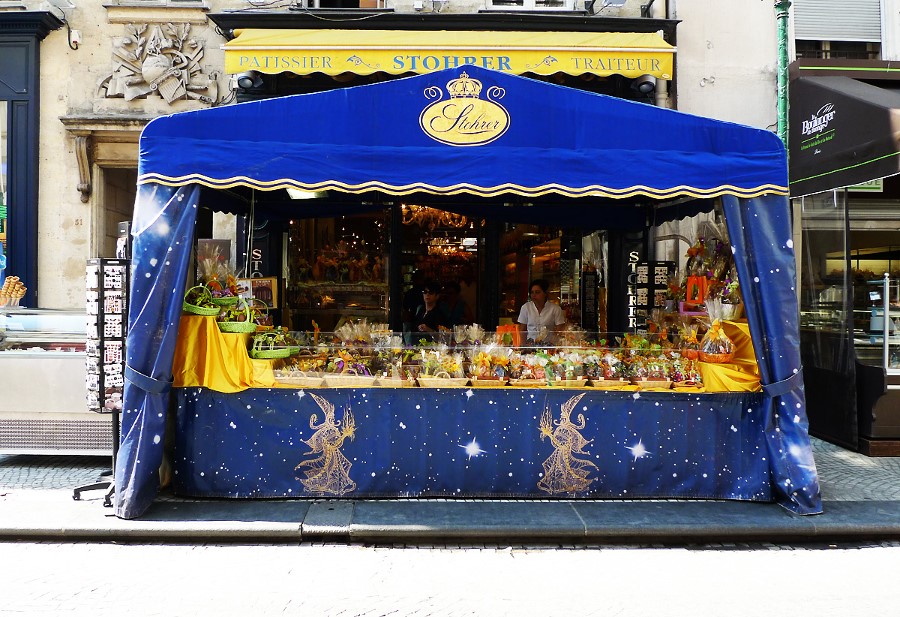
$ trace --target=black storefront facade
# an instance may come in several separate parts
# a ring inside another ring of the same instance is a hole
[[[900,96],[900,71],[884,61],[803,60],[791,64],[789,141],[791,197],[802,221],[800,279],[801,341],[809,404],[810,434],[874,456],[900,454],[900,355],[897,351],[900,302],[897,285],[900,274]]]
[[[22,301],[25,306],[37,306],[38,220],[38,161],[40,86],[40,42],[51,32],[64,24],[51,13],[43,11],[16,11],[12,12],[0,12],[0,109],[5,115],[8,134],[0,142],[0,148],[4,148],[5,176],[5,201],[6,215],[2,221],[7,274],[14,273],[24,281],[29,291]]]

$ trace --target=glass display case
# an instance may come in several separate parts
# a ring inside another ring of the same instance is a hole
[[[366,318],[371,321],[386,322],[388,307],[388,284],[371,282],[347,283],[299,283],[288,287],[288,301],[291,308],[291,327],[302,329],[313,329],[313,322],[324,330],[332,330],[340,325],[341,320]]]
[[[86,323],[85,314],[72,312],[22,308],[0,308],[0,352],[22,351],[33,352],[81,352],[85,351],[86,331]]]
[[[879,366],[900,374],[900,280],[885,275],[881,280],[876,279],[865,282],[865,297],[854,306],[854,342],[858,359],[861,363],[873,366]]]
[[[86,334],[86,316],[85,312],[21,308],[0,308],[0,380],[5,386],[0,401],[0,453],[67,453],[108,455],[113,450],[110,416],[92,413],[87,409],[85,356]]]
[[[363,318],[377,322],[386,322],[388,318],[388,261],[386,237],[389,215],[388,211],[380,210],[359,215],[291,221],[289,230],[287,298],[286,305],[290,313],[285,319],[293,329],[311,330],[316,325],[323,330],[333,330],[345,318]]]

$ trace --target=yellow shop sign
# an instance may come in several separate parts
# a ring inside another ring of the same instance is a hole
[[[431,86],[425,90],[425,98],[436,99],[423,110],[419,119],[420,126],[425,133],[434,140],[453,146],[475,146],[487,144],[501,137],[510,126],[510,116],[507,110],[493,99],[501,99],[506,92],[501,88],[496,86],[489,88],[486,94],[487,99],[480,98],[483,86],[480,80],[469,78],[468,73],[462,72],[459,78],[449,81],[446,88],[450,99],[443,100],[443,90],[436,86]]]
[[[316,30],[245,29],[236,31],[237,37],[224,45],[226,73],[238,73],[251,70],[269,74],[288,72],[299,74],[321,73],[331,75],[350,73],[365,75],[380,73],[399,75],[410,73],[420,74],[471,65],[516,74],[552,75],[561,72],[573,75],[591,74],[601,76],[617,74],[632,78],[648,74],[664,80],[672,78],[675,49],[657,33],[605,32],[517,32],[445,31]]]

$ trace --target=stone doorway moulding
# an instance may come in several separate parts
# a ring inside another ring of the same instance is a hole
[[[149,115],[113,116],[83,115],[72,115],[59,118],[74,139],[74,147],[79,173],[79,181],[77,186],[82,202],[86,203],[90,200],[94,184],[93,173],[94,165],[106,167],[136,167],[138,159],[138,145],[140,134],[144,126],[156,116]]]

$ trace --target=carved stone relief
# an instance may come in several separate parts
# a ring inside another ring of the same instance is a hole
[[[211,104],[218,102],[217,72],[205,74],[200,64],[204,54],[204,42],[190,37],[190,24],[159,24],[125,24],[126,35],[113,40],[113,71],[98,83],[98,93],[109,98],[123,98],[127,101],[157,95],[170,104],[180,99],[195,100]]]

